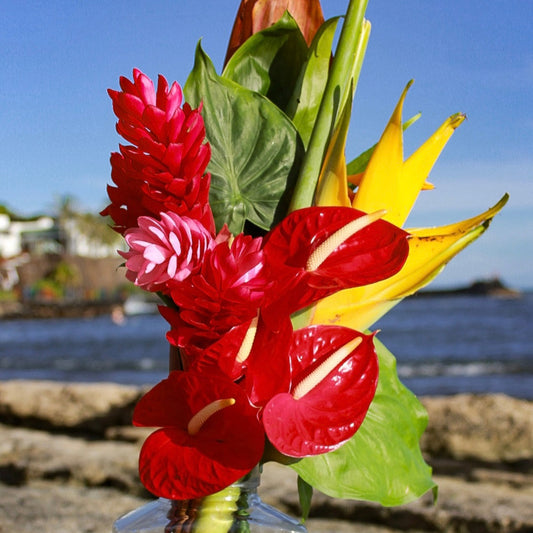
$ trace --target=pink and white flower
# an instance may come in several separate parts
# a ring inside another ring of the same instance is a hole
[[[139,217],[137,227],[128,230],[125,234],[125,239],[130,248],[128,252],[119,252],[126,260],[127,278],[138,286],[150,291],[168,293],[173,282],[181,282],[199,269],[205,252],[215,246],[215,240],[210,233],[199,221],[169,212],[160,214],[161,220],[146,216]]]

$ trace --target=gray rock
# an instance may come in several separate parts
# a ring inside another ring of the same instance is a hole
[[[137,468],[139,447],[151,429],[131,427],[130,420],[133,406],[143,392],[142,388],[105,384],[66,384],[47,382],[12,381],[0,383],[0,487],[0,533],[17,532],[61,533],[65,532],[110,533],[112,522],[123,513],[148,501],[149,496],[139,482]],[[308,525],[310,533],[355,532],[376,533],[433,531],[457,533],[525,533],[533,530],[533,403],[498,395],[491,396],[460,395],[452,397],[422,398],[431,418],[421,446],[432,467],[440,490],[437,504],[433,506],[429,494],[414,503],[396,508],[385,508],[370,503],[336,500],[316,492]],[[294,516],[299,513],[295,472],[276,464],[266,464],[260,493],[264,501]]]
[[[89,441],[64,435],[53,435],[42,431],[20,428],[0,427],[2,438],[0,442],[0,482],[6,485],[22,485],[43,480],[66,484],[94,487],[111,487],[133,494],[146,494],[138,479],[138,460],[139,445],[125,442],[99,441]]]
[[[121,515],[145,503],[146,500],[107,488],[93,488],[66,486],[48,482],[41,482],[29,486],[4,488],[0,488],[0,533],[111,533],[113,522]]]
[[[447,457],[462,460],[468,459],[489,462],[504,462],[533,461],[533,402],[516,399],[502,394],[486,395],[461,394],[449,397],[428,397],[421,400],[428,411],[429,423],[421,444],[424,451],[432,457]]]
[[[323,520],[337,520],[345,524],[374,525],[400,531],[436,531],[450,533],[478,532],[523,533],[533,530],[533,474],[522,475],[518,483],[512,483],[507,475],[497,476],[493,471],[493,476],[486,480],[481,473],[476,482],[442,476],[434,476],[439,488],[439,495],[435,505],[431,494],[427,494],[418,500],[406,505],[387,509],[375,503],[335,499],[315,491],[309,522],[309,531],[314,533],[314,524]],[[265,466],[262,478],[262,498],[266,502],[293,514],[297,512],[296,474],[278,464],[270,463]]]
[[[108,426],[130,425],[133,408],[143,392],[140,388],[109,383],[84,383],[70,384],[48,381],[36,381],[14,380],[0,383],[0,423],[52,430],[62,430],[90,432],[103,434]]]

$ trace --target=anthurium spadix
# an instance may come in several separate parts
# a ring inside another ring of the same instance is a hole
[[[408,251],[407,234],[399,228],[381,219],[383,212],[366,214],[348,207],[311,207],[292,212],[266,236],[263,250],[268,277],[277,281],[270,295],[272,307],[289,314],[341,289],[368,284],[387,278],[400,270],[406,259]]]
[[[271,443],[283,454],[294,457],[302,457],[320,454],[337,449],[354,435],[363,421],[375,393],[378,377],[378,361],[371,336],[362,334],[351,329],[334,326],[311,326],[294,332],[289,351],[292,378],[290,390],[276,395],[268,402],[262,412],[262,418],[266,433]]]
[[[193,372],[174,371],[142,397],[134,410],[133,421],[135,426],[161,427],[146,439],[139,456],[139,471],[141,480],[147,489],[157,496],[172,499],[185,499],[201,497],[221,490],[248,473],[258,462],[264,450],[264,431],[256,416],[256,410],[252,408],[246,398],[243,389],[221,374],[201,374]]]

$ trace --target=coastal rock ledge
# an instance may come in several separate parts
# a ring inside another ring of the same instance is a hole
[[[123,513],[140,506],[151,498],[139,483],[137,472],[137,458],[140,445],[150,430],[130,427],[132,409],[145,389],[114,384],[79,384],[37,381],[4,381],[0,386],[0,533],[110,533],[113,521]],[[439,488],[439,500],[434,506],[429,494],[413,503],[397,508],[385,508],[365,502],[337,501],[316,492],[308,525],[309,533],[384,533],[388,532],[533,533],[533,402],[520,400],[503,395],[457,395],[446,397],[427,397],[421,399],[428,410],[430,423],[422,441],[424,455],[433,468]],[[298,511],[295,474],[289,469],[275,464],[267,464],[263,475],[261,493],[263,500],[297,517]]]

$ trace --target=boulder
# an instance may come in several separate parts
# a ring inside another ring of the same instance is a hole
[[[13,486],[19,486],[39,481],[53,481],[58,483],[92,487],[113,487],[121,491],[138,495],[147,495],[138,478],[138,456],[140,445],[131,443],[82,439],[65,435],[57,435],[38,430],[0,426],[0,483]]]
[[[516,399],[502,394],[487,395],[460,394],[447,397],[426,397],[421,400],[428,412],[429,423],[421,442],[422,449],[429,457],[450,458],[463,461],[471,460],[495,463],[533,463],[533,402]]]
[[[36,381],[14,380],[0,383],[0,423],[50,430],[67,430],[71,432],[87,432],[102,435],[109,426],[126,426],[131,424],[132,410],[143,392],[139,387],[107,383],[64,383],[49,381]]]
[[[12,381],[0,384],[0,531],[53,533],[72,531],[99,533],[110,533],[113,520],[121,514],[146,502],[151,498],[138,479],[137,462],[140,446],[151,429],[131,427],[131,411],[144,391],[140,388],[109,384],[66,384],[50,382]],[[440,497],[434,506],[429,494],[410,504],[394,508],[384,508],[376,504],[334,499],[315,491],[308,527],[310,533],[349,532],[381,533],[434,531],[450,533],[524,533],[533,529],[533,403],[500,395],[477,395],[466,394],[448,397],[426,397],[421,399],[429,413],[429,424],[422,441],[423,452],[434,471]],[[299,512],[295,473],[289,468],[270,463],[265,465],[260,493],[264,501],[296,517]]]

